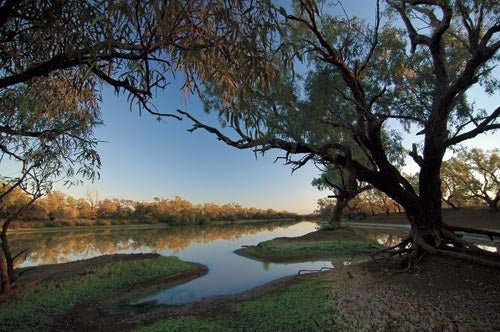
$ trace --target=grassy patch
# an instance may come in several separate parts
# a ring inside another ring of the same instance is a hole
[[[89,302],[112,295],[123,289],[145,282],[170,275],[194,269],[195,267],[174,257],[156,257],[145,260],[133,260],[112,262],[96,269],[85,275],[58,281],[53,281],[40,284],[23,291],[7,301],[0,304],[0,325],[2,331],[39,331],[48,330],[55,318],[69,311],[78,304]]]
[[[227,328],[224,323],[220,321],[203,319],[192,316],[186,316],[173,319],[165,320],[160,321],[151,325],[140,328],[137,332],[148,332],[167,331],[171,332],[196,331],[219,331],[224,330]]]
[[[307,240],[285,239],[275,239],[268,241],[262,242],[257,245],[242,249],[237,252],[246,256],[261,258],[285,258],[308,257],[319,257],[343,255],[358,251],[380,249],[380,245],[374,240]]]
[[[152,325],[139,329],[140,332],[179,331],[273,331],[306,331],[345,330],[348,326],[340,319],[340,315],[336,311],[336,289],[343,287],[350,281],[346,278],[332,282],[331,275],[323,274],[308,280],[295,283],[255,299],[233,304],[226,308],[226,312],[218,313],[216,317],[225,317],[225,319],[215,318],[203,318],[194,316],[177,318],[160,321]]]

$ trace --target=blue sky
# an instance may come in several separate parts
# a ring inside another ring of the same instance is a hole
[[[255,157],[254,152],[237,150],[217,141],[215,137],[200,130],[192,134],[186,131],[190,126],[187,120],[181,122],[168,118],[158,122],[154,117],[147,114],[140,116],[136,109],[131,111],[125,96],[117,97],[110,89],[104,89],[102,107],[104,125],[96,130],[96,137],[104,142],[98,147],[103,163],[100,180],[68,189],[56,184],[56,188],[76,196],[84,197],[87,189],[97,189],[101,198],[112,197],[119,197],[137,200],[150,200],[154,197],[172,198],[177,195],[196,203],[211,202],[222,203],[233,202],[248,206],[286,210],[301,213],[309,213],[316,209],[317,199],[327,196],[329,192],[321,192],[310,186],[311,180],[319,173],[313,165],[307,165],[291,175],[291,169],[280,162],[273,163],[279,152],[270,152],[265,156]],[[203,115],[201,102],[194,96],[187,97],[173,84],[153,102],[161,112],[174,112],[178,107],[213,123],[214,119]],[[371,18],[374,14],[374,1],[345,1],[345,8],[348,13]],[[499,146],[500,132],[493,135],[484,135],[468,144],[488,149]],[[490,110],[498,105],[499,96],[486,96],[473,89],[471,99]],[[405,146],[409,149],[416,138],[411,135],[404,135]],[[407,169],[412,172],[416,167],[409,161]]]
[[[75,196],[84,196],[87,188],[97,189],[101,197],[120,197],[138,200],[151,200],[154,196],[170,198],[178,195],[195,203],[212,202],[221,203],[234,202],[247,206],[290,210],[300,212],[309,212],[314,211],[317,199],[327,194],[316,191],[309,183],[318,171],[311,165],[297,171],[292,176],[290,168],[273,162],[278,154],[272,153],[256,158],[253,152],[237,150],[217,141],[215,137],[200,130],[190,134],[187,130],[190,126],[189,122],[166,118],[159,122],[153,117],[147,114],[140,116],[136,110],[131,111],[125,97],[116,97],[109,89],[105,89],[102,103],[103,119],[104,125],[96,130],[96,136],[103,141],[98,148],[103,163],[100,180],[77,187],[63,190]],[[175,89],[170,89],[154,102],[161,111],[174,111],[178,108],[192,112],[203,118],[202,106],[198,99],[191,95],[187,103],[182,92]]]

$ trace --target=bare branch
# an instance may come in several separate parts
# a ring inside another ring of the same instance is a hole
[[[370,42],[371,46],[361,66],[357,71],[357,75],[358,75],[366,68],[370,61],[378,44],[378,37],[380,24],[381,20],[380,7],[380,0],[377,0],[376,5],[376,13],[375,24],[372,41]],[[370,107],[373,103],[378,97],[377,98],[373,98],[373,99],[370,103]],[[385,86],[384,88],[380,95],[382,95],[385,91]]]
[[[416,144],[412,144],[412,149],[410,153],[409,151],[409,154],[416,163],[421,167],[423,166],[424,162],[423,158],[418,153]]]
[[[156,116],[161,117],[172,117],[178,120],[183,120],[180,116],[170,113],[162,113],[155,111],[149,106],[146,96],[149,97],[152,93],[149,91],[139,89],[129,83],[128,80],[117,80],[112,78],[100,70],[94,69],[93,71],[98,77],[106,82],[112,86],[118,88],[123,88],[130,92],[134,97],[138,99],[142,107],[149,113]]]
[[[500,115],[500,107],[497,107],[493,112],[482,121],[473,129],[469,131],[453,137],[445,141],[447,147],[454,145],[466,140],[474,137],[480,134],[490,130],[500,129],[500,123],[493,123]]]

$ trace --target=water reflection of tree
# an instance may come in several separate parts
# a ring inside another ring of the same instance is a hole
[[[377,242],[382,245],[389,247],[391,247],[399,243],[402,239],[403,238],[399,235],[389,234],[375,234],[374,236]]]
[[[392,230],[383,230],[385,231],[371,229],[351,228],[351,229],[355,234],[368,239],[377,241],[380,244],[386,246],[393,246],[399,243],[404,235],[404,231]]]
[[[15,250],[29,249],[26,259],[35,264],[61,263],[71,260],[105,254],[111,254],[117,252],[126,252],[157,251],[167,249],[177,253],[183,250],[193,243],[208,243],[219,239],[234,240],[246,235],[255,234],[264,231],[272,231],[276,228],[290,226],[290,222],[272,222],[270,223],[249,223],[205,226],[183,226],[166,228],[109,230],[43,233],[24,233],[12,235],[12,245]],[[23,260],[19,260],[18,265],[22,264]]]

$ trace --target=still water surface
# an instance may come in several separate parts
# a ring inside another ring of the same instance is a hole
[[[331,261],[320,261],[300,263],[279,264],[275,263],[264,263],[236,255],[232,252],[244,245],[253,245],[266,240],[284,236],[298,236],[316,230],[316,224],[309,222],[303,222],[287,227],[278,227],[271,231],[264,231],[254,234],[247,234],[235,239],[220,239],[206,243],[194,243],[177,255],[183,260],[200,262],[209,268],[208,274],[184,284],[142,298],[137,302],[150,301],[167,304],[180,304],[217,295],[226,295],[238,293],[255,287],[285,276],[295,274],[300,270],[307,269],[319,269],[323,267],[332,267]]]
[[[11,235],[11,242],[15,251],[29,249],[24,261],[18,263],[18,267],[22,267],[63,262],[94,257],[105,254],[122,253],[158,253],[162,255],[175,255],[183,260],[202,263],[210,270],[206,275],[170,289],[144,297],[142,301],[156,301],[160,303],[179,304],[217,295],[226,295],[241,292],[285,276],[294,274],[303,269],[319,269],[323,267],[332,267],[332,261],[321,261],[286,264],[265,263],[253,260],[234,254],[233,251],[244,245],[254,245],[262,241],[284,236],[298,236],[317,230],[317,224],[312,222],[274,222],[270,223],[238,224],[207,226],[179,227],[144,229],[111,229],[96,231],[83,231],[71,232],[57,231],[46,233],[20,233]]]
[[[291,237],[303,235],[317,229],[317,224],[312,222],[269,222],[271,223],[234,224],[203,226],[193,226],[163,227],[141,229],[125,228],[121,229],[87,230],[74,232],[57,230],[51,232],[17,233],[9,235],[14,253],[28,248],[27,254],[16,265],[20,267],[57,263],[89,258],[105,254],[124,253],[158,253],[162,255],[175,255],[183,260],[201,263],[207,266],[209,270],[208,274],[181,285],[152,294],[146,294],[136,302],[151,301],[167,304],[180,304],[212,296],[235,294],[255,287],[285,276],[295,274],[300,270],[315,270],[325,267],[333,267],[351,259],[350,257],[311,262],[283,264],[258,262],[232,253],[243,245],[254,245],[262,241],[285,236]],[[400,230],[375,229],[369,230],[353,229],[389,247],[399,242],[404,231]]]
[[[175,255],[187,260],[203,263],[205,259],[211,259],[223,260],[224,257],[217,258],[220,253],[225,252],[233,257],[232,251],[243,245],[249,245],[281,236],[297,236],[316,230],[317,224],[310,222],[291,223],[287,222],[271,222],[267,223],[254,223],[199,226],[157,227],[136,229],[132,227],[89,230],[69,231],[62,229],[55,229],[49,232],[36,232],[14,233],[9,236],[13,252],[28,251],[17,263],[17,267],[23,267],[66,262],[94,257],[99,255],[121,253],[158,253],[164,255]]]

